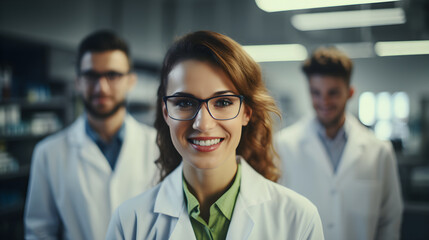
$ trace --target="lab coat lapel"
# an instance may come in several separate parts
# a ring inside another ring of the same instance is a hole
[[[124,137],[120,152],[114,169],[113,178],[116,174],[118,172],[124,173],[125,172],[131,173],[129,172],[134,172],[133,176],[141,178],[145,177],[137,173],[142,171],[142,169],[135,169],[136,164],[132,164],[137,161],[142,161],[145,159],[141,159],[141,155],[135,153],[135,149],[141,147],[139,148],[143,147],[136,144],[144,142],[138,138],[142,138],[142,133],[132,132],[140,129],[135,119],[128,115],[127,114],[124,120],[125,122]],[[135,179],[135,182],[138,182],[137,179]]]
[[[196,239],[193,228],[186,210],[186,206],[183,206],[180,214],[178,218],[175,219],[177,222],[174,227],[170,236],[169,239],[175,240],[176,239],[183,239],[196,240]]]
[[[265,182],[260,175],[255,172],[244,159],[238,156],[238,160],[241,162],[242,170],[242,175],[240,188],[240,192],[238,196],[232,217],[226,239],[232,240],[237,239],[248,239],[258,219],[257,216],[252,215],[252,208],[258,205],[270,200],[271,198],[266,186],[264,186]]]
[[[315,119],[311,119],[305,126],[305,129],[303,129],[304,133],[302,138],[300,141],[301,150],[302,148],[303,150],[304,159],[311,159],[316,166],[321,166],[316,169],[322,169],[331,178],[334,174],[332,164],[329,159],[327,152],[321,141],[317,135],[317,131],[316,126]]]
[[[160,189],[157,195],[154,208],[154,212],[166,215],[172,218],[172,225],[171,234],[169,239],[195,239],[195,235],[188,215],[184,199],[184,195],[182,187],[183,179],[182,171],[184,165],[180,164],[161,184]]]
[[[69,141],[72,147],[76,147],[78,154],[79,158],[86,162],[91,164],[98,169],[106,173],[110,173],[111,169],[107,161],[101,151],[98,147],[87,135],[85,131],[85,120],[83,115],[71,126],[71,131],[69,131]]]
[[[247,204],[243,198],[243,197],[239,195],[237,199],[230,226],[227,235],[226,239],[228,240],[243,239],[248,239],[249,236],[252,231],[254,226],[254,222],[251,215],[248,210],[246,206],[247,206]]]
[[[362,130],[365,130],[360,124],[357,119],[350,115],[346,115],[346,124],[349,125],[344,127],[346,127],[347,135],[347,142],[342,155],[338,170],[338,174],[337,174],[339,178],[347,172],[352,167],[354,163],[360,159],[363,152],[365,144],[364,139],[359,136]]]
[[[112,172],[110,165],[108,165],[109,170],[111,171],[109,187],[111,209],[114,210],[121,202],[125,200],[124,196],[134,196],[140,193],[146,187],[142,185],[138,188],[135,187],[126,189],[125,191],[124,186],[131,185],[138,183],[144,182],[142,179],[146,176],[140,166],[142,165],[137,162],[140,161],[144,161],[141,154],[136,154],[136,148],[143,147],[136,145],[143,142],[139,139],[142,135],[131,131],[135,131],[140,128],[137,126],[137,122],[130,116],[126,114],[125,121],[124,137],[120,152],[115,166]],[[131,179],[130,176],[134,176]]]

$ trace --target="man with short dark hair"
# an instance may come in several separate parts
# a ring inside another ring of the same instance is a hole
[[[79,46],[76,69],[77,73],[76,86],[87,112],[75,121],[70,127],[41,141],[34,150],[25,213],[25,239],[89,239],[93,240],[104,239],[110,218],[112,213],[119,204],[153,186],[158,180],[159,173],[154,162],[159,155],[155,140],[156,136],[155,130],[139,123],[127,113],[125,106],[126,96],[135,84],[137,76],[132,72],[132,66],[128,47],[125,41],[110,31],[98,31],[85,38]]]
[[[353,67],[352,61],[345,55],[334,48],[319,48],[304,63],[302,68],[308,80],[313,107],[316,117],[306,118],[295,124],[280,131],[275,137],[276,148],[281,159],[283,177],[279,182],[303,195],[309,199],[317,206],[322,220],[325,239],[335,240],[372,239],[383,239],[390,240],[399,239],[401,219],[403,207],[401,197],[395,156],[391,144],[379,140],[353,116],[345,113],[347,101],[354,95],[354,89],[350,85],[350,80]]]

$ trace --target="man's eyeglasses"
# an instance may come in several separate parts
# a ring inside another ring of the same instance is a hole
[[[162,98],[165,104],[169,117],[175,120],[185,121],[194,119],[198,113],[201,108],[202,103],[206,103],[208,111],[212,118],[219,120],[230,120],[235,118],[238,116],[244,97],[241,95],[221,95],[205,99],[201,99],[191,96],[166,96]]]
[[[122,73],[114,71],[111,71],[100,73],[93,71],[85,71],[80,74],[80,77],[89,85],[95,85],[98,81],[102,77],[106,79],[109,84],[109,85],[113,85],[120,81],[124,76],[130,74],[128,73]]]

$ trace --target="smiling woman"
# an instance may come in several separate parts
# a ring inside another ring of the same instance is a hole
[[[239,94],[244,97],[244,106],[253,111],[247,127],[243,128],[240,144],[236,151],[238,155],[243,156],[251,166],[268,179],[275,181],[279,178],[279,171],[273,164],[274,151],[272,145],[272,119],[270,113],[280,114],[273,99],[269,94],[263,82],[260,67],[243,49],[240,45],[231,39],[221,34],[202,32],[197,32],[177,41],[170,49],[165,58],[161,75],[161,83],[158,90],[157,113],[157,118],[155,122],[155,127],[158,131],[158,144],[162,150],[158,162],[161,166],[163,177],[167,175],[179,165],[181,157],[173,145],[169,127],[164,119],[164,115],[162,111],[162,98],[170,93],[167,88],[175,84],[182,85],[177,82],[181,75],[188,74],[190,80],[194,77],[196,82],[200,83],[199,91],[210,88],[199,76],[205,76],[207,82],[211,82],[217,75],[228,88],[218,90],[228,90],[227,94]],[[191,65],[197,67],[198,71],[194,69]],[[211,73],[211,78],[205,73]],[[189,73],[184,71],[190,69]]]
[[[278,185],[270,180],[276,181],[280,173],[273,162],[274,154],[272,139],[272,120],[269,113],[278,113],[278,109],[263,83],[259,66],[245,52],[239,44],[226,36],[212,32],[202,31],[189,34],[176,41],[169,50],[164,60],[161,76],[161,83],[158,90],[157,115],[155,126],[158,132],[157,142],[161,154],[157,161],[161,171],[163,181],[156,187],[119,207],[111,221],[107,235],[109,239],[323,239],[320,219],[317,211],[311,202],[294,192]]]

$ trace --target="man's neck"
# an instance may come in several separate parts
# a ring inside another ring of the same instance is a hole
[[[334,124],[331,124],[327,126],[324,126],[326,134],[330,139],[334,139],[337,134],[343,125],[344,125],[345,121],[345,114],[339,121]]]
[[[125,108],[121,108],[113,115],[107,118],[102,118],[102,119],[94,117],[88,113],[87,115],[88,121],[92,129],[99,135],[102,140],[106,142],[110,142],[113,137],[118,131],[122,125],[123,124],[126,113],[126,112]]]

